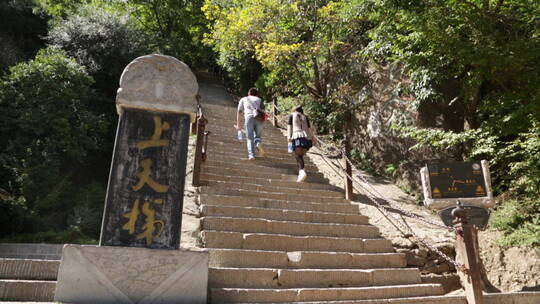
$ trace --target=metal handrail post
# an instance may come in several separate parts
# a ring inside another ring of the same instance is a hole
[[[206,124],[207,120],[200,110],[197,120],[197,134],[195,151],[193,172],[192,185],[196,187],[200,186],[200,182],[201,164],[203,160],[203,145],[205,129]]]
[[[206,161],[207,157],[207,153],[208,135],[212,133],[210,131],[206,131],[204,132],[203,143],[201,155],[201,159],[203,162]]]
[[[451,212],[456,219],[455,222],[454,227],[456,231],[456,246],[457,260],[461,259],[463,264],[466,268],[466,272],[460,272],[461,282],[464,288],[468,304],[484,304],[484,301],[482,291],[482,285],[481,270],[478,263],[478,256],[479,252],[476,250],[474,233],[477,233],[476,229],[468,220],[466,210],[459,206]]]
[[[351,146],[346,135],[345,142],[345,147],[343,150],[343,156],[345,164],[345,171],[346,173],[344,177],[345,178],[344,182],[345,194],[345,199],[350,200],[354,199],[353,198],[353,183],[351,178],[352,174],[352,168],[351,164],[346,160],[351,157],[350,156]]]
[[[273,102],[273,115],[272,122],[273,126],[277,127],[278,126],[277,115],[277,101],[274,97]]]

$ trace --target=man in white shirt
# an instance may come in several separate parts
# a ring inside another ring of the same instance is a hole
[[[236,127],[239,131],[241,128],[241,113],[244,113],[244,123],[246,131],[248,156],[249,161],[256,157],[256,148],[260,157],[264,156],[264,151],[262,145],[261,138],[263,129],[264,121],[256,118],[259,110],[264,110],[264,103],[258,96],[258,90],[255,88],[250,88],[247,96],[240,99],[237,112]]]

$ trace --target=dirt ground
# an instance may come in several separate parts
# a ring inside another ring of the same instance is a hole
[[[459,287],[455,271],[451,265],[423,246],[419,246],[403,236],[375,206],[366,196],[365,189],[392,201],[402,209],[418,214],[433,221],[441,222],[435,213],[422,206],[417,205],[415,201],[394,184],[386,180],[374,177],[361,170],[354,170],[353,176],[367,180],[369,184],[362,182],[356,186],[360,191],[355,190],[353,203],[358,205],[361,213],[370,217],[370,223],[378,227],[384,237],[391,239],[397,251],[407,253],[409,267],[419,267],[423,274],[423,279],[432,282],[444,281],[449,292]],[[540,290],[540,250],[516,247],[503,250],[494,243],[500,234],[493,231],[481,231],[479,237],[482,257],[487,270],[489,279],[495,286],[503,291],[525,291]],[[181,248],[198,250],[198,239],[200,228],[198,194],[198,188],[191,186],[195,136],[191,135],[189,143],[189,150],[182,224]],[[453,246],[454,237],[453,233],[441,227],[430,225],[395,210],[389,214],[393,221],[404,220],[414,233],[449,256],[454,257],[455,253]],[[230,98],[220,85],[202,83],[199,88],[204,102],[221,105],[231,103]],[[310,159],[314,162],[331,183],[339,187],[343,188],[343,177],[338,176],[320,155],[322,151],[315,147],[308,153]]]

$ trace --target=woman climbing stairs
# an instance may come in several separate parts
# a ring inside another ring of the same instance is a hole
[[[209,248],[210,256],[209,283],[211,303],[264,303],[387,299],[441,295],[444,289],[438,284],[422,284],[418,269],[406,267],[405,255],[394,252],[390,241],[381,237],[378,228],[369,224],[369,219],[359,213],[358,207],[345,200],[343,191],[329,184],[313,163],[306,159],[307,180],[303,183],[296,183],[297,170],[294,159],[287,151],[286,139],[278,129],[266,124],[263,137],[265,156],[251,161],[247,161],[246,144],[236,140],[236,131],[232,126],[236,109],[234,105],[221,102],[220,104],[204,104],[209,122],[206,130],[212,131],[208,144],[208,159],[204,164],[201,176],[204,184],[200,196],[202,223],[201,240],[204,247]]]

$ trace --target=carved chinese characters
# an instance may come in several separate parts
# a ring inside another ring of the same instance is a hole
[[[126,108],[120,118],[107,195],[100,245],[177,249],[179,244],[179,235],[181,224],[181,213],[182,209],[190,119],[188,115]]]

